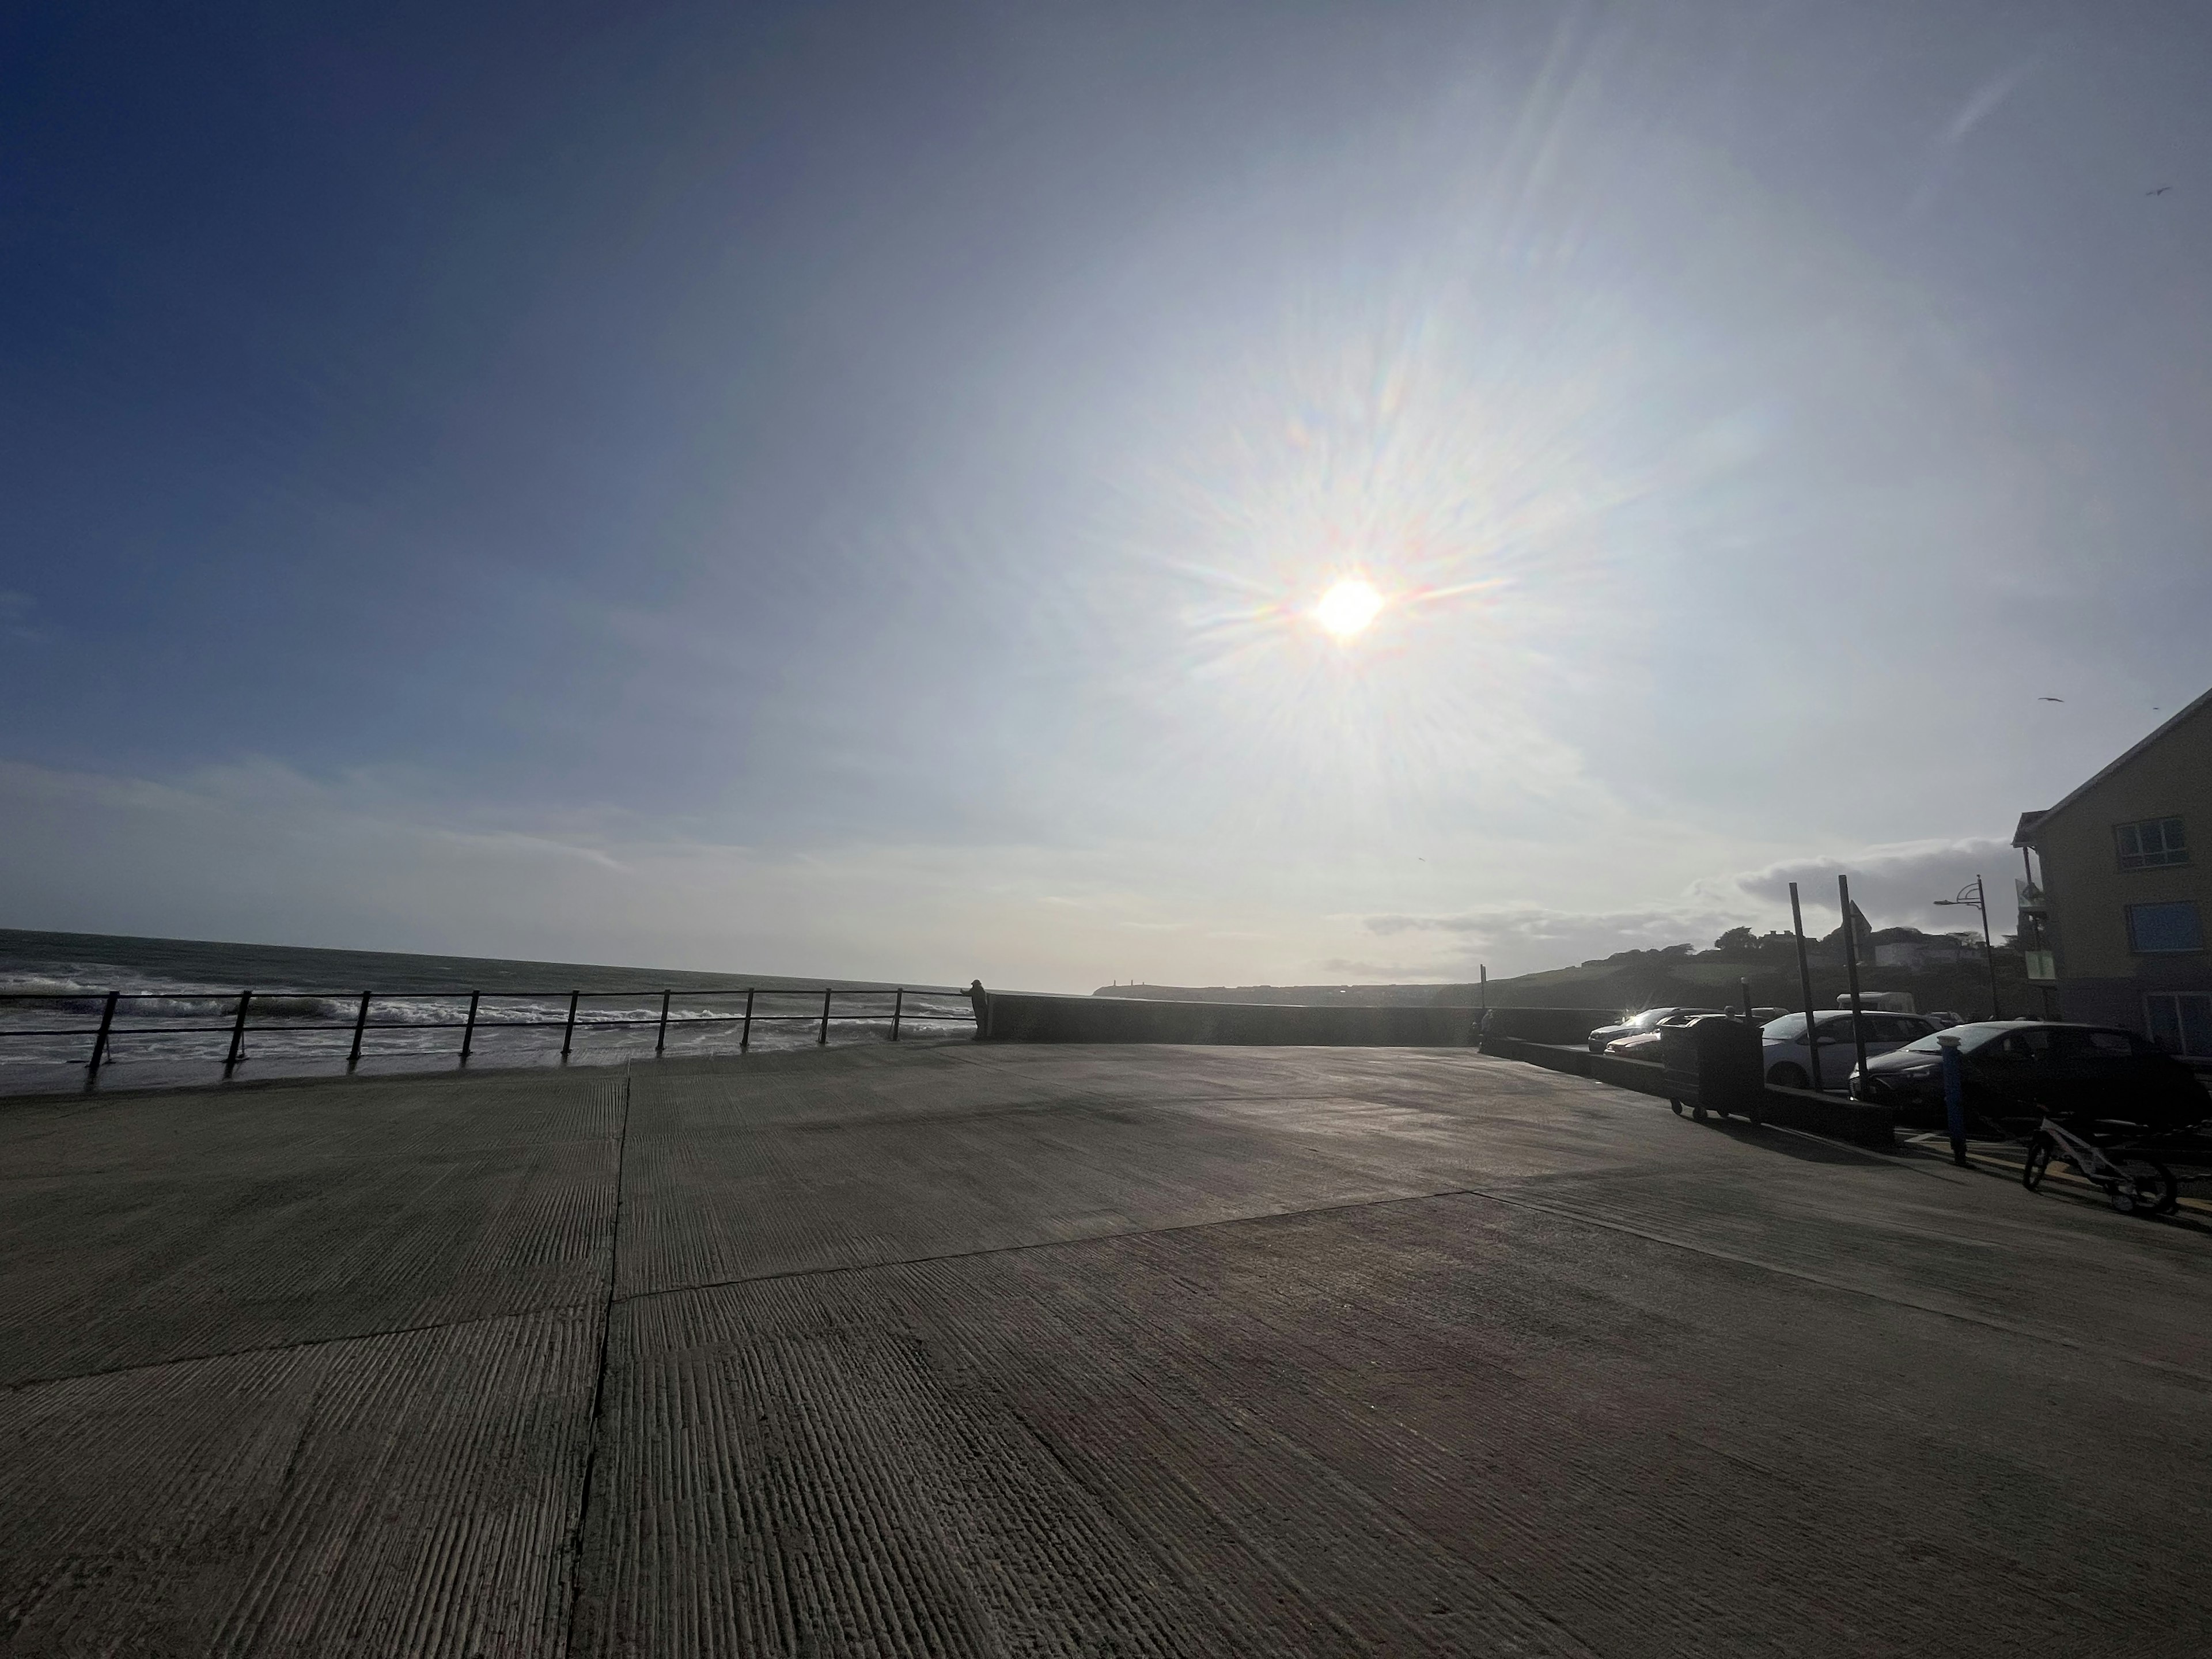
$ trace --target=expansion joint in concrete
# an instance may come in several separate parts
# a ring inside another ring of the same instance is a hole
[[[82,1370],[49,1374],[0,1383],[0,1396],[64,1382],[154,1370],[247,1356],[276,1354],[339,1344],[374,1341],[390,1337],[413,1335],[500,1322],[562,1311],[589,1304],[562,1303],[539,1308],[506,1310],[453,1319],[341,1333],[268,1344],[251,1344],[237,1347],[203,1351]]]
[[[581,1486],[568,1553],[570,1580],[563,1652],[574,1653],[583,1583],[583,1558],[596,1467],[604,1434],[606,1373],[618,1273],[629,1121],[632,1092],[632,1069],[625,1064],[623,1077],[623,1104],[617,1138],[617,1154],[610,1232],[608,1277],[601,1305],[599,1348]]]

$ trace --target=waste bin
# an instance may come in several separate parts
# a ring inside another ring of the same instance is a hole
[[[1662,1027],[1662,1057],[1670,1105],[1680,1114],[1686,1103],[1700,1121],[1709,1111],[1725,1116],[1739,1114],[1756,1127],[1764,1101],[1763,1043],[1760,1026],[1731,1018],[1713,1015],[1682,1025]]]

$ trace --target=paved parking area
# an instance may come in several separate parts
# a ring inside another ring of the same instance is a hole
[[[1675,1118],[1659,1102],[1468,1051],[1036,1048],[950,1043],[551,1073],[387,1079],[0,1108],[0,1651],[192,1654],[2197,1654],[2212,1649],[2203,1563],[2212,1538],[2212,1232],[2199,1216],[2132,1221],[2065,1189],[2029,1195],[2004,1171]]]

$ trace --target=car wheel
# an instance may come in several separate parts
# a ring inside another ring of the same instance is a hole
[[[1767,1073],[1767,1081],[1778,1086],[1796,1089],[1809,1088],[1810,1079],[1803,1069],[1793,1063],[1785,1062],[1776,1066]]]

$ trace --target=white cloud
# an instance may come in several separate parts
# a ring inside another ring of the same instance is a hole
[[[1987,878],[1992,930],[2009,932],[2014,919],[2007,869],[2012,849],[1992,837],[1872,846],[1852,854],[1816,856],[1699,881],[1674,904],[1586,911],[1518,903],[1435,915],[1382,914],[1363,919],[1367,933],[1385,938],[1434,937],[1441,948],[1415,958],[1426,970],[1412,977],[1470,977],[1481,963],[1498,974],[1562,966],[1629,949],[1646,949],[1686,942],[1705,948],[1721,932],[1742,924],[1762,933],[1789,928],[1788,887],[1797,881],[1808,933],[1830,932],[1839,918],[1836,877],[1850,877],[1853,900],[1876,927],[1911,926],[1942,933],[1979,926],[1972,910],[1936,907],[1931,899],[1951,896],[1979,873]],[[1329,965],[1350,971],[1356,964],[1341,959]]]

